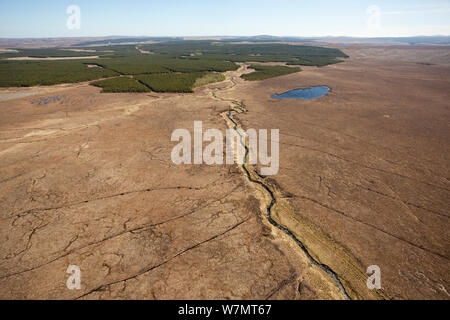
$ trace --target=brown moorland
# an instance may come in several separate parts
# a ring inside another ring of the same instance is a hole
[[[273,218],[291,231],[307,248],[314,259],[330,267],[337,275],[352,299],[448,299],[450,283],[448,214],[450,207],[449,136],[450,67],[446,59],[450,50],[437,52],[431,62],[410,48],[363,48],[355,46],[341,49],[351,57],[346,62],[321,68],[302,67],[302,72],[259,82],[247,82],[240,78],[246,67],[226,74],[226,81],[197,88],[195,94],[109,94],[87,84],[65,85],[42,88],[1,89],[0,94],[0,225],[0,299],[344,299],[342,293],[330,276],[314,265],[292,239],[268,223],[266,218],[267,194],[248,180],[238,166],[174,165],[169,156],[175,143],[170,142],[171,133],[178,128],[193,130],[193,122],[201,120],[205,128],[228,129],[223,114],[234,101],[242,102],[247,112],[234,115],[243,128],[280,128],[280,172],[276,176],[259,178],[273,190],[277,203],[273,210]],[[315,85],[328,85],[332,91],[323,98],[310,101],[271,99],[272,94]],[[382,272],[382,290],[370,291],[366,286],[366,267],[379,265]],[[80,266],[82,274],[82,290],[67,290],[68,265]],[[41,98],[56,97],[45,104],[38,104]]]

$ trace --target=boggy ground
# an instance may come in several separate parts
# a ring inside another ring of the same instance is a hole
[[[176,166],[170,161],[172,131],[179,128],[193,129],[193,120],[202,120],[204,127],[225,130],[227,126],[221,114],[231,106],[226,100],[243,101],[248,112],[236,116],[244,128],[280,129],[280,173],[264,180],[278,199],[272,218],[291,230],[316,260],[330,267],[339,277],[351,297],[367,299],[384,298],[449,298],[449,234],[448,230],[449,192],[449,115],[450,69],[442,64],[431,65],[399,58],[396,50],[393,60],[381,61],[356,48],[342,48],[351,58],[342,64],[320,68],[304,68],[303,72],[260,82],[245,82],[238,77],[243,70],[227,73],[227,81],[197,89],[195,94],[100,94],[100,89],[83,84],[38,88],[2,90],[0,102],[0,242],[0,299],[78,299],[343,299],[342,294],[330,277],[314,265],[290,238],[267,223],[263,193],[248,182],[237,166]],[[275,100],[270,98],[271,94],[309,85],[328,85],[332,90],[328,96],[315,101]],[[367,290],[365,270],[369,265],[380,265],[382,273],[382,291]],[[67,290],[68,265],[80,266],[82,274],[82,290]],[[42,104],[41,98],[60,96]],[[403,58],[411,54],[404,50]]]
[[[421,60],[425,53],[433,52],[430,47],[415,50],[395,48],[392,55],[389,48],[372,50],[378,56],[370,56],[367,48],[344,48],[344,52],[352,57],[347,62],[323,68],[303,67],[303,72],[257,83],[243,83],[234,89],[233,96],[245,102],[248,113],[239,116],[244,128],[280,128],[281,168],[279,174],[268,179],[279,191],[279,197],[284,199],[278,220],[296,233],[319,260],[332,268],[355,296],[364,297],[366,289],[361,284],[368,277],[364,274],[367,266],[378,265],[382,273],[382,290],[378,292],[383,298],[406,299],[449,299],[450,241],[449,226],[450,192],[450,122],[450,69],[446,63],[450,49],[437,48],[436,59],[433,63]],[[332,92],[324,98],[311,101],[270,99],[271,94],[314,85],[328,85]]]
[[[101,94],[100,89],[83,84],[39,88],[2,90],[3,100],[0,104],[0,178],[0,242],[0,298],[7,299],[304,299],[343,299],[342,295],[326,274],[312,266],[289,241],[267,226],[262,215],[262,206],[251,186],[247,184],[237,166],[176,166],[171,161],[171,150],[176,143],[170,142],[172,132],[179,128],[193,129],[194,120],[202,120],[205,128],[227,129],[221,114],[229,105],[211,98],[211,90],[229,86],[229,81],[200,89],[197,94]],[[68,265],[80,266],[82,290],[69,290],[66,286]]]

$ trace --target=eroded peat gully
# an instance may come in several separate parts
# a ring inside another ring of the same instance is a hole
[[[321,263],[312,256],[304,244],[296,237],[292,231],[276,222],[272,216],[273,208],[277,202],[274,187],[268,184],[257,172],[256,168],[248,164],[249,148],[241,126],[234,116],[236,115],[243,114],[247,112],[243,102],[232,99],[224,98],[217,96],[218,92],[231,89],[237,85],[237,82],[232,74],[227,80],[232,84],[229,87],[220,89],[213,89],[211,92],[212,97],[215,99],[229,104],[229,110],[221,114],[227,123],[228,127],[236,132],[239,136],[240,143],[245,150],[244,158],[240,166],[247,180],[255,187],[261,187],[267,194],[270,201],[266,205],[266,216],[269,223],[274,227],[281,231],[294,241],[303,252],[312,264],[320,269],[330,276],[333,281],[338,287],[341,293],[346,300],[351,300],[344,286],[336,273],[328,265]],[[242,66],[237,72],[246,70],[246,66]]]

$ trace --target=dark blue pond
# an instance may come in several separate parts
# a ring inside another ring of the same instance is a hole
[[[297,89],[293,90],[280,94],[276,94],[272,96],[272,98],[279,99],[292,99],[311,100],[315,99],[320,98],[326,95],[330,90],[331,89],[326,86],[314,86],[316,87],[312,87],[305,89]]]

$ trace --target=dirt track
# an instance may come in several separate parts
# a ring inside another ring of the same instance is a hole
[[[25,61],[47,61],[66,60],[75,60],[94,59],[99,59],[99,56],[85,56],[81,57],[47,57],[43,58],[33,57],[20,57],[6,58],[5,60]]]

